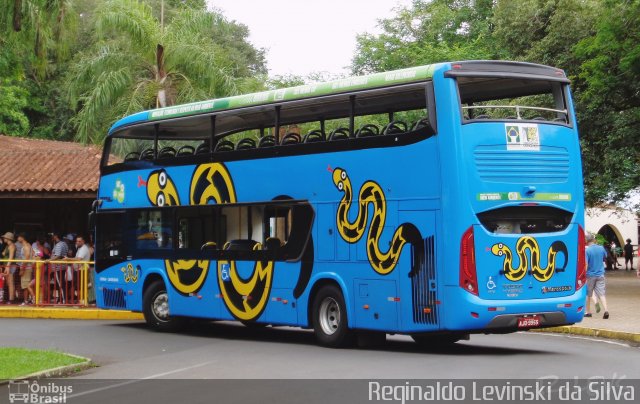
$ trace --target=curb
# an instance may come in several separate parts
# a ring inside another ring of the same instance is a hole
[[[628,332],[619,331],[572,326],[562,326],[558,327],[554,327],[532,330],[534,332],[545,332],[567,334],[603,338],[627,341],[630,342],[640,343],[640,334]]]
[[[2,307],[0,310],[0,318],[23,318],[46,319],[67,319],[90,320],[143,320],[143,314],[128,311],[76,308],[50,308],[28,307]]]
[[[83,362],[69,365],[62,366],[37,372],[23,376],[17,377],[11,380],[0,380],[0,385],[8,384],[10,381],[32,379],[36,379],[58,377],[62,377],[88,369],[96,365],[88,358],[66,353],[64,353],[65,355],[83,360]]]

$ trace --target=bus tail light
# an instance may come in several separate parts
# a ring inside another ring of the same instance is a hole
[[[475,257],[474,244],[473,225],[463,234],[460,252],[460,286],[470,293],[478,296],[478,288]]]
[[[578,226],[578,253],[577,260],[576,281],[575,290],[577,291],[581,288],[586,284],[586,269],[585,246],[585,236],[584,229],[580,226]]]

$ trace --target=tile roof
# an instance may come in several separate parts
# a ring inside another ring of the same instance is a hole
[[[99,175],[99,167],[102,150],[94,146],[85,146],[77,143],[35,139],[22,138],[0,135],[0,192],[97,192]]]

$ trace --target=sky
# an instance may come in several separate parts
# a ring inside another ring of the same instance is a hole
[[[210,7],[218,8],[227,18],[248,25],[251,34],[249,40],[257,47],[267,49],[267,65],[270,76],[291,74],[306,76],[314,72],[327,72],[332,75],[349,74],[349,67],[356,48],[356,34],[365,32],[380,33],[376,20],[395,15],[392,10],[397,7],[410,5],[412,0],[325,0],[321,1],[289,0],[206,0]]]

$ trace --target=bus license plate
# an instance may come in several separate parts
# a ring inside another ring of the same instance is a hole
[[[540,326],[540,317],[538,316],[529,316],[527,317],[522,317],[518,318],[518,328],[525,328],[536,327]]]

